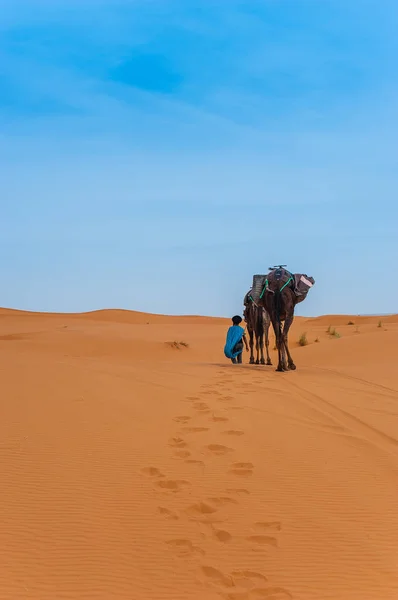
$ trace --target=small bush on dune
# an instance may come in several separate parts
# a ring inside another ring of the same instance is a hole
[[[334,327],[329,326],[327,330],[327,334],[331,337],[338,338],[342,337],[341,336]]]
[[[349,321],[348,324],[349,326],[353,326],[355,323],[353,321]]]
[[[166,345],[174,349],[180,350],[182,348],[189,348],[189,344],[183,341],[173,341],[171,342],[166,342]]]
[[[308,343],[309,343],[307,338],[306,333],[302,333],[299,338],[298,342],[299,346],[303,346],[301,347],[308,345]]]
[[[320,343],[320,339],[318,337],[315,339],[315,343]]]
[[[381,319],[378,324],[378,328],[382,328],[383,325]]]

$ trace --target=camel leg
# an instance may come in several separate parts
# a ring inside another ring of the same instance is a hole
[[[287,359],[286,347],[284,339],[283,333],[281,330],[281,350],[282,358],[283,370],[286,371],[289,369]]]
[[[290,315],[288,315],[285,321],[283,331],[283,341],[288,361],[288,368],[291,370],[296,370],[296,367],[293,360],[289,350],[288,343],[288,333],[294,319],[294,315],[293,313]]]
[[[278,372],[282,372],[285,370],[283,361],[282,348],[282,333],[280,324],[274,316],[272,316],[272,323],[275,335],[277,349],[278,351],[278,363],[276,371]]]
[[[256,360],[255,364],[260,364],[259,355],[259,336],[257,330],[255,335],[256,341]]]
[[[276,370],[279,372],[287,370],[286,355],[283,335],[282,331],[281,314],[283,307],[283,301],[280,290],[276,290],[272,300],[272,311],[270,315],[272,322],[275,334],[276,340],[276,344],[278,351],[278,365]]]
[[[282,325],[283,324],[279,324],[279,338],[280,356],[280,360],[283,372],[288,370],[288,366],[286,354],[286,348],[284,335]]]
[[[250,364],[254,364],[254,354],[253,350],[254,346],[254,331],[250,329],[248,330],[249,334],[249,338],[250,354],[250,361],[249,359]]]
[[[270,322],[268,322],[265,326],[264,330],[265,340],[265,344],[267,361],[266,364],[268,365],[272,365],[272,362],[269,353],[269,334]]]
[[[264,346],[263,337],[264,330],[263,323],[263,310],[261,307],[257,307],[257,311],[255,317],[256,348],[257,352],[257,357],[256,364],[265,364],[263,350],[263,344]]]
[[[260,336],[260,363],[263,365],[265,365],[264,352],[264,332],[262,332]]]
[[[284,337],[283,332],[282,324],[280,324],[280,330],[279,328],[280,334],[279,340],[280,354],[280,360],[282,368],[283,371],[287,371],[288,369],[286,357],[286,349]]]

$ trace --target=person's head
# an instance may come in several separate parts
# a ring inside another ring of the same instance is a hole
[[[240,325],[241,321],[242,323],[242,318],[238,315],[237,315],[233,317],[232,320],[233,325]]]

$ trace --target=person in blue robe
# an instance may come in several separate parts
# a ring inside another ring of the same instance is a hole
[[[244,328],[243,329],[240,325],[242,318],[237,315],[232,318],[233,325],[228,329],[224,351],[225,356],[231,360],[233,364],[242,364],[242,356],[244,345],[245,345],[247,351],[249,350]]]

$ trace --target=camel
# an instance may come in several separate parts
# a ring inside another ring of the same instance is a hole
[[[278,365],[276,370],[280,372],[297,369],[295,365],[288,346],[288,333],[294,319],[294,310],[296,305],[300,302],[304,300],[310,288],[315,282],[313,278],[301,275],[293,275],[285,269],[285,265],[281,265],[270,269],[269,275],[255,275],[253,279],[253,286],[251,294],[254,302],[265,309],[269,315],[274,329],[278,354]]]
[[[245,306],[244,317],[246,322],[249,335],[250,355],[250,364],[272,365],[271,359],[269,353],[269,338],[270,316],[262,306],[258,306],[251,298],[250,293],[246,295],[244,302]],[[254,360],[254,354],[253,350],[254,346],[254,337],[256,341],[256,360]],[[265,343],[267,362],[265,362],[264,355],[264,337],[265,339]]]

